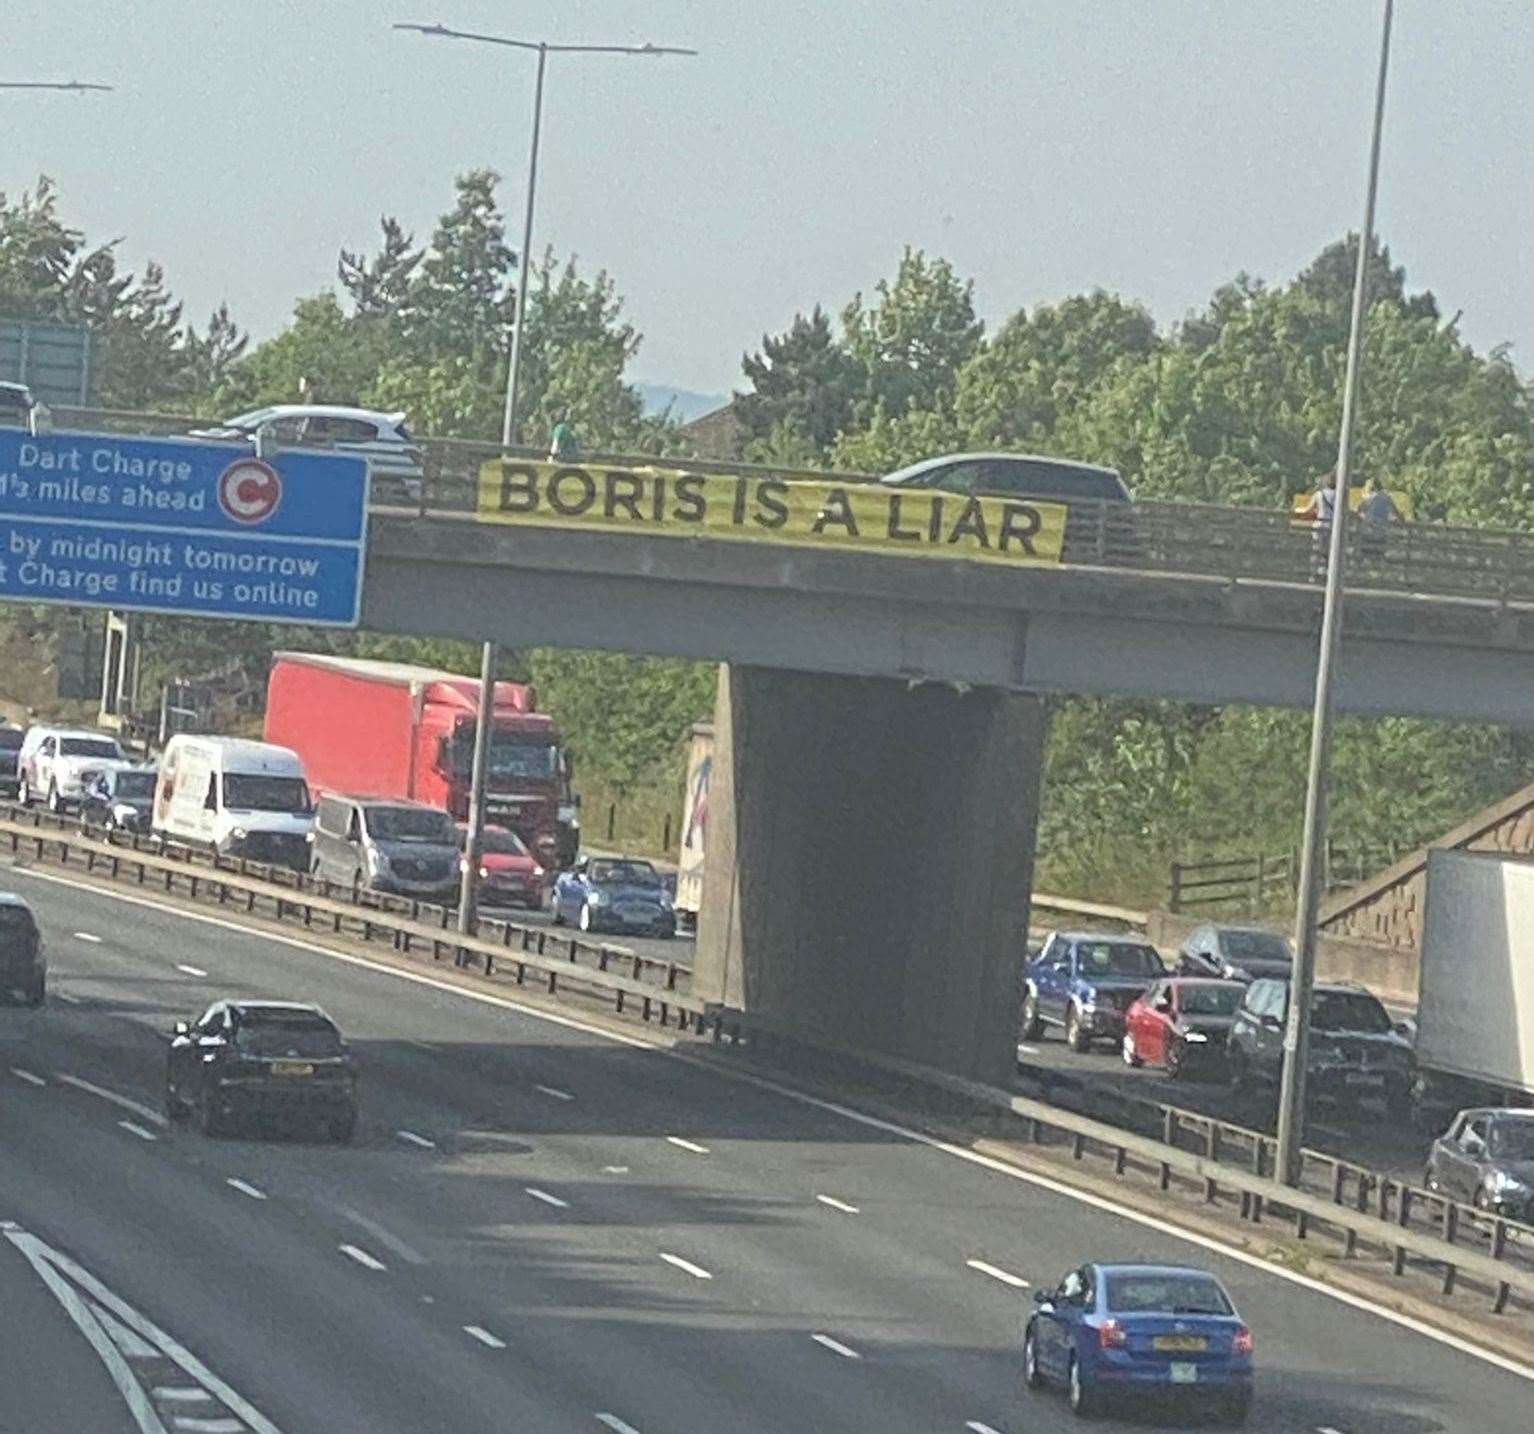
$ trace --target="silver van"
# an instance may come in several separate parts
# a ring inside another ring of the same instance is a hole
[[[312,837],[311,872],[316,876],[332,882],[433,901],[450,902],[456,897],[461,870],[457,828],[448,813],[416,802],[326,795],[318,803]]]

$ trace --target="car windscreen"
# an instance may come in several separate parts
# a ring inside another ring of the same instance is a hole
[[[118,774],[114,783],[114,794],[118,799],[126,801],[146,800],[152,797],[156,789],[157,775],[152,772],[127,772]]]
[[[1376,998],[1364,992],[1322,991],[1315,994],[1312,1006],[1312,1027],[1316,1030],[1330,1032],[1356,1032],[1372,1034],[1384,1034],[1392,1030],[1392,1023],[1388,1014]]]
[[[605,860],[591,862],[589,870],[590,881],[599,884],[632,885],[660,888],[659,875],[649,863],[642,862]]]
[[[120,760],[123,754],[117,744],[109,739],[81,738],[64,737],[60,741],[59,746],[60,754],[64,756],[76,756],[98,758],[110,760]]]
[[[1490,1129],[1489,1150],[1493,1156],[1508,1160],[1534,1160],[1534,1118],[1494,1121]]]
[[[1234,1311],[1221,1286],[1212,1278],[1194,1273],[1143,1273],[1108,1274],[1106,1281],[1106,1304],[1110,1311],[1122,1313],[1146,1313],[1199,1314],[1230,1316]]]
[[[243,429],[255,427],[270,417],[275,411],[270,408],[264,408],[235,416],[223,421],[217,426]]]
[[[310,810],[310,798],[306,783],[302,778],[251,774],[229,774],[223,778],[223,798],[226,809],[280,812],[303,815]]]
[[[1239,986],[1193,985],[1181,987],[1179,1006],[1182,1013],[1188,1015],[1233,1016],[1243,997],[1245,988]]]
[[[504,829],[488,830],[482,831],[481,852],[487,854],[529,856],[528,848],[515,833]]]
[[[496,738],[491,744],[487,759],[491,775],[503,777],[548,778],[557,772],[557,747],[552,743],[541,741],[511,740]]]
[[[1136,977],[1161,975],[1165,971],[1158,953],[1148,945],[1125,942],[1078,942],[1076,946],[1081,974],[1088,976],[1115,976]]]
[[[1243,961],[1279,962],[1287,964],[1293,960],[1287,939],[1274,933],[1256,931],[1232,930],[1222,932],[1219,937],[1221,947],[1226,957],[1239,965]]]
[[[369,834],[376,840],[457,846],[457,829],[445,812],[424,808],[388,806],[366,808],[366,823]]]
[[[282,1057],[291,1054],[305,1057],[322,1058],[341,1054],[340,1034],[329,1023],[309,1014],[272,1015],[243,1016],[236,1028],[235,1041],[237,1047],[254,1055]]]
[[[0,729],[0,751],[16,751],[21,747],[25,734],[21,729]]]

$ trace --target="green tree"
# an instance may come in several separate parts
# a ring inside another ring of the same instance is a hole
[[[356,404],[375,382],[389,337],[384,329],[346,314],[332,292],[325,291],[297,301],[290,324],[225,372],[219,391],[219,406],[229,412],[271,404],[300,402],[305,392],[318,402]]]
[[[735,396],[733,410],[742,424],[748,449],[764,444],[781,449],[792,433],[794,449],[802,437],[811,454],[825,452],[851,419],[855,403],[865,387],[865,370],[833,336],[828,314],[817,304],[808,316],[796,314],[788,330],[778,335],[764,334],[761,351],[742,357],[742,368],[751,390]]]

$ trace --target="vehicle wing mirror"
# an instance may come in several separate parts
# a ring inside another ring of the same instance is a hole
[[[1053,1308],[1054,1292],[1046,1290],[1035,1290],[1033,1294],[1033,1303],[1042,1310],[1049,1310]]]
[[[183,1020],[175,1022],[173,1028],[173,1035],[177,1037],[184,1037],[190,1034],[190,1030],[189,1023]]]

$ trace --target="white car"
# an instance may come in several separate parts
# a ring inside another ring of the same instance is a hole
[[[423,454],[405,426],[403,412],[387,413],[352,407],[323,405],[275,405],[240,414],[207,428],[192,430],[189,436],[220,441],[254,440],[257,430],[264,427],[277,445],[324,447],[365,457],[369,462],[374,500],[386,502],[398,498],[401,489],[411,502],[419,501],[423,479]]]
[[[17,758],[18,799],[26,806],[42,798],[55,814],[80,803],[86,783],[103,771],[132,765],[117,740],[98,731],[33,725],[27,732]]]

